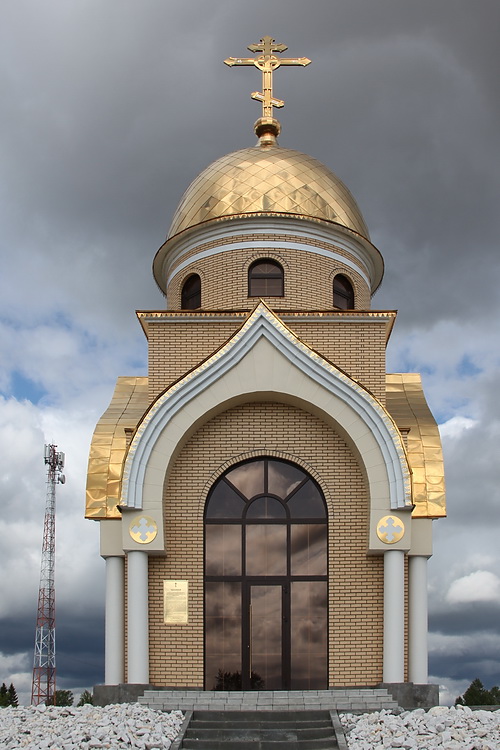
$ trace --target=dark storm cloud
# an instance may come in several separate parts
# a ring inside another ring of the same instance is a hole
[[[58,687],[77,685],[93,685],[103,682],[104,646],[104,625],[102,612],[97,616],[89,614],[76,616],[59,607],[56,631],[56,642],[57,648],[56,661],[57,671],[63,681],[58,680]],[[35,633],[35,617],[31,619],[8,618],[0,620],[0,650],[5,657],[20,653],[33,652]],[[0,681],[4,680],[0,674]]]
[[[481,640],[480,634],[487,631],[494,633],[498,633],[498,624],[500,616],[500,602],[475,602],[470,604],[454,605],[447,605],[431,613],[429,624],[432,633],[443,633],[451,635],[461,635],[473,633]]]
[[[468,658],[458,654],[441,655],[432,657],[430,663],[432,674],[443,675],[447,675],[453,680],[464,680],[466,685],[478,677],[488,689],[500,682],[500,661],[498,658],[498,645],[489,649],[481,649],[483,658]]]
[[[282,143],[312,153],[339,173],[357,196],[375,240],[386,257],[387,279],[375,303],[403,308],[400,323],[428,321],[443,311],[455,318],[463,308],[463,297],[456,292],[473,259],[476,273],[468,277],[469,296],[494,294],[499,278],[490,266],[495,257],[499,222],[491,223],[491,210],[500,192],[492,154],[498,153],[498,98],[492,69],[498,6],[488,1],[472,5],[466,2],[405,4],[381,1],[373,3],[286,2],[264,3],[178,3],[138,2],[73,4],[62,11],[59,3],[37,8],[31,2],[9,3],[4,31],[3,104],[7,115],[2,127],[7,143],[2,164],[8,186],[6,228],[12,244],[22,241],[28,251],[53,260],[69,297],[77,291],[77,280],[102,267],[106,280],[118,265],[130,271],[120,278],[120,289],[104,289],[95,273],[92,306],[112,300],[112,309],[124,312],[126,298],[133,293],[137,306],[162,304],[149,276],[149,261],[162,241],[180,194],[200,169],[219,155],[254,142],[251,126],[259,107],[248,96],[261,83],[255,69],[228,70],[221,61],[228,54],[244,54],[247,44],[268,31],[287,42],[292,53],[310,55],[314,68],[280,71],[275,83],[286,102]],[[426,279],[426,305],[413,291],[415,279]]]
[[[67,613],[60,619],[57,629],[57,661],[58,671],[62,674],[69,685],[92,685],[102,683],[104,679],[104,621],[102,611],[100,616],[87,616],[77,619],[73,618]]]

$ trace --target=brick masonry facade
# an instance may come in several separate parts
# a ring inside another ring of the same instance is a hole
[[[305,343],[359,382],[384,403],[385,399],[385,361],[386,323],[374,321],[366,322],[303,322],[297,321],[287,322],[288,327]],[[189,322],[176,321],[169,323],[162,319],[149,323],[149,392],[152,399],[211,354],[239,329],[245,319],[238,317],[233,322],[205,320],[194,315]]]
[[[179,309],[181,305],[181,291],[183,283],[193,273],[199,274],[202,282],[202,309],[226,309],[249,310],[255,306],[257,299],[248,297],[248,267],[256,260],[263,257],[274,259],[282,265],[284,272],[284,297],[266,297],[269,305],[276,311],[288,309],[331,309],[333,305],[333,278],[339,272],[349,278],[354,288],[356,309],[368,309],[370,305],[370,294],[367,284],[359,273],[336,259],[289,248],[277,249],[266,248],[262,236],[255,235],[255,247],[251,252],[247,249],[236,249],[229,252],[220,252],[189,264],[173,276],[167,288],[167,304],[170,309]],[[332,251],[332,246],[319,242],[315,244],[325,250]],[[244,240],[251,241],[252,235],[247,235]],[[335,252],[349,256],[335,248]]]
[[[327,500],[329,521],[329,685],[334,686],[376,683],[382,680],[383,561],[381,557],[369,557],[366,553],[369,511],[367,489],[357,461],[343,440],[329,426],[312,414],[287,404],[266,402],[240,405],[217,415],[200,428],[181,449],[165,485],[165,531],[166,557],[150,557],[150,680],[154,685],[203,687],[203,516],[205,499],[209,488],[223,468],[244,456],[273,455],[297,461],[319,481]],[[176,626],[163,624],[163,579],[183,579],[189,581],[190,593],[189,624]]]
[[[351,450],[333,429],[311,413],[284,403],[246,403],[221,413],[202,426],[183,446],[165,483],[164,506],[166,556],[149,558],[150,644],[150,681],[154,685],[200,687],[204,686],[203,529],[204,502],[211,486],[223,469],[243,456],[275,455],[299,462],[320,481],[327,501],[329,518],[329,686],[372,685],[382,681],[383,613],[383,557],[367,555],[369,500],[365,479]],[[149,320],[148,325],[149,365],[149,390],[151,400],[220,347],[238,330],[246,318],[230,311],[253,310],[258,300],[248,296],[248,267],[259,257],[273,258],[283,265],[285,296],[264,299],[274,311],[333,310],[332,288],[334,275],[340,272],[349,278],[355,291],[355,309],[370,310],[370,290],[361,275],[336,260],[284,247],[283,251],[266,249],[261,235],[255,235],[255,251],[239,250],[219,253],[189,264],[173,276],[167,288],[168,309],[180,310],[182,284],[194,272],[201,277],[203,311],[228,311],[221,320],[191,313],[189,320]],[[293,320],[286,324],[305,343],[358,381],[384,404],[385,400],[385,353],[388,323],[383,320]],[[163,579],[189,580],[189,625],[165,625],[163,621]],[[333,246],[315,242],[326,249]]]

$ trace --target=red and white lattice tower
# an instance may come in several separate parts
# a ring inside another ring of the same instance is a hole
[[[45,463],[47,467],[47,487],[41,562],[40,583],[39,587],[31,700],[32,705],[44,704],[54,704],[56,695],[55,636],[55,523],[56,483],[65,483],[65,478],[62,472],[64,465],[64,453],[56,451],[57,445],[45,445]]]

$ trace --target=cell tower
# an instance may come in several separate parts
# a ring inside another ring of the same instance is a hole
[[[56,451],[57,445],[50,444],[45,446],[44,460],[47,467],[47,487],[41,562],[34,655],[31,701],[32,706],[42,703],[51,704],[55,703],[56,687],[55,644],[55,511],[56,499],[56,483],[65,483],[65,477],[62,471],[64,464],[64,453]]]

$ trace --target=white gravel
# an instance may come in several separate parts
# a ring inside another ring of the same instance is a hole
[[[38,707],[0,708],[0,750],[13,750],[24,747],[28,750],[96,750],[102,749],[118,750],[129,748],[140,750],[167,750],[179,731],[183,721],[183,712],[165,713],[154,711],[136,703],[111,705],[103,708],[86,705],[80,708]],[[407,711],[397,715],[389,711],[383,711],[360,715],[340,714],[346,734],[349,750],[500,750],[500,711],[473,711],[467,707],[434,707],[427,712],[423,710]]]
[[[136,703],[110,705],[103,708],[86,705],[79,707],[47,707],[43,705],[35,707],[0,708],[0,750],[13,750],[19,748],[30,750],[97,750],[101,748],[117,749],[130,748],[142,750],[168,750],[172,741],[178,734],[183,721],[183,714],[179,711],[168,713],[157,712]]]
[[[399,716],[387,711],[359,715],[347,714],[340,715],[347,739],[349,750],[384,750],[388,749],[421,750],[500,750],[500,711],[473,711],[468,707],[458,707],[435,707],[426,712],[422,709],[402,712]]]

